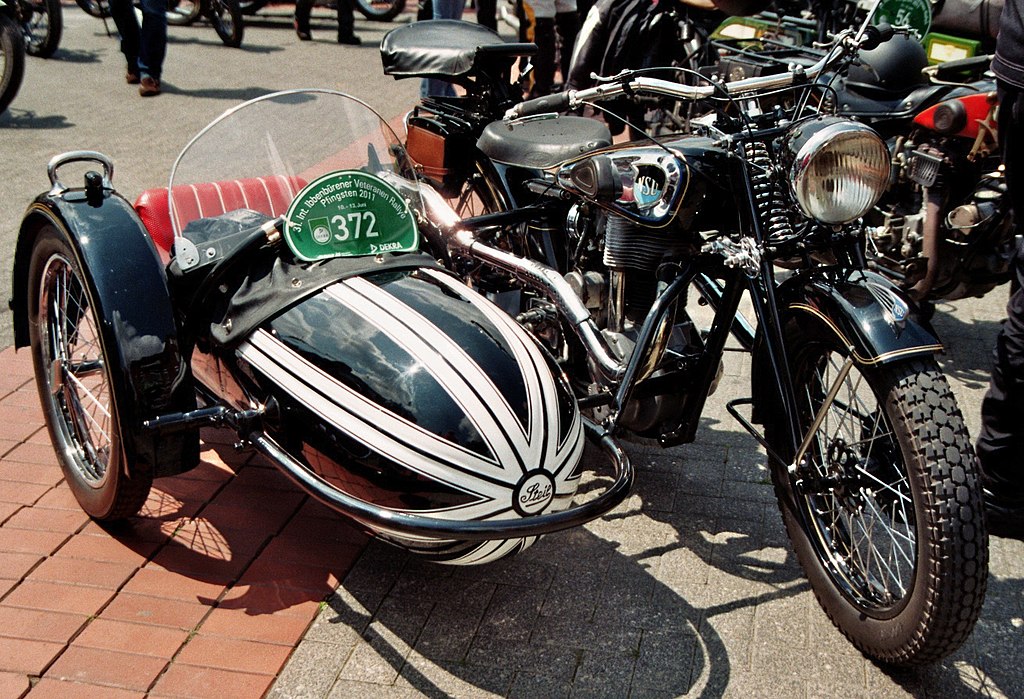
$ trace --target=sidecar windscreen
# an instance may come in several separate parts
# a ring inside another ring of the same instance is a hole
[[[182,237],[192,221],[248,210],[272,218],[284,217],[289,223],[284,235],[298,260],[414,249],[417,242],[413,211],[422,207],[413,186],[416,177],[399,139],[391,127],[369,106],[348,94],[327,90],[304,89],[271,94],[239,105],[218,117],[187,145],[174,164],[166,194],[167,220],[173,240]],[[159,247],[167,236],[157,215],[144,219]],[[149,193],[148,209],[159,210],[159,193]],[[289,232],[295,233],[296,245],[289,238]]]

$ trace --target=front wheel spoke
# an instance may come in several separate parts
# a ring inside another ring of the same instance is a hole
[[[912,567],[912,561],[898,541],[891,528],[887,527],[878,519],[873,519],[868,526],[861,520],[859,527],[864,535],[863,546],[870,560],[875,562],[873,567],[868,561],[865,566],[866,580],[875,580],[892,600],[903,596],[907,590],[903,573],[904,567],[899,559],[903,558],[902,563]],[[886,547],[887,554],[883,554],[881,547],[875,544],[875,531],[879,526],[886,529],[886,533],[878,535],[889,539],[890,546]],[[877,570],[877,575],[873,577],[869,574],[871,570]]]

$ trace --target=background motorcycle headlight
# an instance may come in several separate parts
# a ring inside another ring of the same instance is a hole
[[[862,216],[872,207],[887,187],[890,170],[890,157],[886,145],[876,133],[867,126],[840,118],[829,117],[794,125],[787,135],[785,140],[791,162],[789,170],[791,188],[796,201],[806,215],[822,222],[832,224],[846,223]]]

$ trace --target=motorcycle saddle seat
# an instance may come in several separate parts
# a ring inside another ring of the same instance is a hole
[[[940,85],[926,85],[900,90],[885,90],[871,86],[850,82],[846,82],[837,92],[840,113],[846,116],[857,117],[883,117],[900,118],[910,116],[917,113],[923,105],[934,99],[945,88]]]
[[[188,222],[201,218],[209,218],[240,209],[249,209],[273,217],[284,214],[295,197],[306,183],[298,177],[268,176],[196,184],[176,185],[173,190],[175,211],[174,216],[179,230],[183,230]],[[168,261],[174,240],[174,229],[171,218],[169,188],[154,188],[139,194],[134,206],[163,260]]]
[[[536,55],[537,45],[532,43],[506,43],[495,31],[477,24],[456,20],[428,20],[418,21],[390,31],[381,42],[380,51],[384,73],[396,78],[427,77],[446,79],[456,82],[469,76],[489,62],[509,66],[517,57]]]
[[[589,118],[574,116],[563,116],[551,114],[515,122],[510,124],[503,121],[492,122],[483,131],[476,145],[491,160],[509,165],[545,169],[553,167],[594,150],[610,146],[612,142],[610,131],[604,122]]]

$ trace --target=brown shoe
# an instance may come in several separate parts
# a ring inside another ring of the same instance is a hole
[[[126,70],[125,77],[126,83],[132,85],[139,84],[140,80],[139,74],[130,70]]]
[[[160,80],[147,76],[143,76],[140,81],[139,88],[139,94],[144,97],[160,95],[161,91]]]

